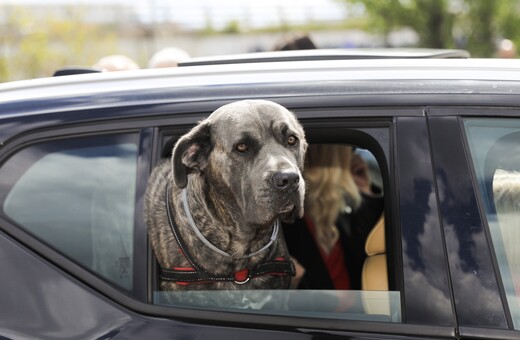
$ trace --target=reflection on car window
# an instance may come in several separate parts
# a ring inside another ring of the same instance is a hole
[[[21,226],[31,232],[71,258],[119,286],[129,290],[132,289],[133,237],[137,156],[137,144],[122,137],[112,138],[97,137],[92,139],[80,139],[72,141],[57,141],[29,147],[23,150],[10,159],[2,168],[0,174],[3,178],[2,186],[8,192],[3,204],[4,213]]]
[[[520,120],[512,119],[469,119],[464,121],[472,158],[479,183],[493,244],[513,321],[515,329],[520,329],[520,250],[518,246],[520,242]]]

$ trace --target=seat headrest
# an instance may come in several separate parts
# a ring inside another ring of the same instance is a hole
[[[382,254],[386,253],[385,236],[385,225],[384,216],[383,214],[376,224],[372,229],[367,238],[365,245],[365,251],[369,257],[370,256],[378,254]]]

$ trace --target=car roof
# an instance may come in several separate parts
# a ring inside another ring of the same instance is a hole
[[[17,81],[8,83],[0,84],[0,104],[16,101],[43,98],[47,99],[54,98],[77,96],[84,94],[105,94],[113,92],[168,89],[198,87],[205,87],[209,89],[219,86],[238,85],[243,84],[250,87],[254,85],[311,82],[331,82],[335,81],[352,82],[380,80],[385,81],[399,80],[420,81],[430,80],[444,81],[447,85],[449,80],[512,81],[520,82],[520,60],[514,59],[365,59],[360,60],[301,61],[260,63],[247,63],[155,69],[97,73]]]
[[[68,123],[136,117],[149,117],[169,119],[175,114],[182,114],[185,120],[201,119],[221,105],[231,101],[246,99],[267,99],[279,102],[292,110],[320,108],[357,107],[418,107],[442,105],[461,106],[520,106],[520,60],[484,59],[420,59],[380,59],[247,63],[96,73],[37,79],[0,84],[0,120],[10,128],[0,130],[0,146],[7,140],[29,129],[46,126],[54,121]],[[421,110],[414,110],[415,114],[423,115]],[[384,111],[377,111],[376,115],[385,115]]]

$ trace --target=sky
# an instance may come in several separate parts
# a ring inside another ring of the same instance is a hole
[[[151,22],[173,21],[186,28],[204,28],[209,18],[214,28],[222,28],[231,21],[236,20],[252,28],[256,28],[274,24],[278,24],[282,21],[293,24],[305,23],[311,21],[318,21],[341,20],[345,15],[345,6],[341,4],[339,0],[175,0],[66,0],[0,0],[0,4],[40,5],[45,4],[94,4],[99,5],[118,4],[133,8],[140,20]]]

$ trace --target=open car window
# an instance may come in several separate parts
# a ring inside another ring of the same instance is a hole
[[[315,245],[310,251],[306,242],[315,242],[303,220],[292,225],[283,225],[284,235],[292,258],[301,265],[306,266],[304,278],[289,290],[250,290],[242,288],[238,290],[206,290],[203,283],[197,283],[193,290],[184,291],[161,291],[157,284],[152,295],[152,302],[159,305],[221,311],[239,311],[245,313],[323,318],[332,319],[372,321],[398,323],[402,323],[401,292],[392,290],[388,280],[388,270],[394,270],[387,267],[384,212],[384,198],[383,171],[388,171],[380,166],[381,152],[378,159],[370,149],[353,144],[343,143],[310,143],[308,151],[326,155],[334,149],[337,156],[347,151],[350,158],[346,163],[347,168],[336,169],[337,176],[349,179],[347,187],[356,192],[355,202],[351,200],[353,193],[344,191],[345,185],[340,188],[339,183],[334,189],[341,193],[343,203],[337,206],[340,210],[337,217],[338,240],[349,254],[359,254],[341,262],[350,267],[345,274],[347,282],[345,286],[335,285],[334,278],[319,278],[320,275],[328,275],[323,266],[324,258],[319,246]],[[362,194],[355,179],[356,168],[347,167],[354,162],[352,158],[362,165],[360,171],[370,179],[365,188],[367,193]],[[166,158],[171,156],[171,149],[179,135],[164,133],[162,143],[161,157]],[[375,242],[370,242],[368,257],[365,245],[376,224],[380,224],[380,233],[373,238],[381,237]],[[351,221],[350,215],[354,215],[364,204],[368,205],[363,208],[365,215]],[[331,166],[323,163],[316,172],[320,172]],[[305,171],[311,172],[311,167],[307,160]],[[306,205],[307,218],[310,218],[311,210]],[[363,202],[364,196],[372,196],[367,199],[369,203]]]

